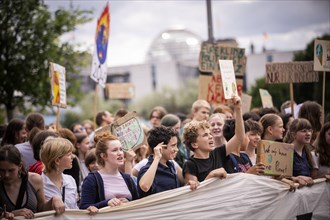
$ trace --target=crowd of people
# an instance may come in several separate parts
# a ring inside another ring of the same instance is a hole
[[[46,125],[42,113],[31,113],[23,120],[14,117],[7,125],[2,125],[0,153],[0,197],[1,217],[9,219],[19,216],[32,219],[35,213],[54,209],[57,216],[67,209],[86,209],[91,214],[97,213],[100,208],[118,206],[150,195],[188,185],[191,190],[198,190],[200,182],[213,177],[224,179],[228,174],[240,172],[272,178],[287,184],[293,192],[298,187],[313,186],[313,179],[323,177],[330,179],[330,121],[321,121],[321,107],[318,103],[311,101],[304,102],[300,109],[298,118],[294,118],[292,114],[284,112],[285,102],[279,111],[275,108],[266,108],[254,109],[243,114],[241,108],[241,99],[237,96],[233,96],[229,103],[213,107],[204,100],[197,100],[192,105],[191,114],[187,115],[170,113],[163,107],[157,106],[150,111],[149,124],[141,124],[147,140],[136,150],[124,151],[118,137],[101,129],[129,112],[125,109],[120,109],[112,115],[109,111],[101,111],[96,116],[96,128],[90,119],[75,123],[69,128],[57,128],[52,124]],[[265,176],[265,165],[257,160],[257,148],[260,140],[265,140],[289,143],[294,145],[293,176]]]

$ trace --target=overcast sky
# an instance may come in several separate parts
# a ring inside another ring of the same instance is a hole
[[[235,38],[241,48],[246,48],[246,53],[250,52],[250,44],[254,43],[256,53],[260,52],[264,44],[267,49],[273,49],[283,51],[305,49],[306,45],[314,38],[330,32],[330,0],[295,0],[291,1],[283,0],[245,1],[218,1],[212,0],[213,30],[215,39]],[[208,40],[206,0],[196,0],[192,1],[184,0],[171,1],[159,0],[140,1],[134,0],[127,1],[126,0],[109,1],[110,7],[110,35],[107,60],[108,66],[116,66],[143,63],[147,52],[154,38],[164,31],[174,27],[183,27],[198,35],[204,40]],[[45,2],[52,11],[60,7],[68,8],[70,1],[76,8],[94,10],[94,18],[91,22],[77,27],[75,31],[63,37],[62,40],[68,40],[76,44],[80,44],[92,51],[94,46],[94,39],[97,19],[108,1],[66,0],[46,0]],[[264,40],[263,33],[268,33],[268,40]]]

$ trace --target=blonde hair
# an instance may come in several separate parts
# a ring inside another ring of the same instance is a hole
[[[198,134],[199,136],[198,131],[200,129],[209,129],[210,127],[208,122],[206,121],[191,121],[184,126],[183,135],[183,143],[193,151],[196,149],[192,147],[192,143],[195,143],[197,140]]]
[[[40,151],[40,160],[43,162],[45,171],[48,172],[52,171],[57,169],[55,161],[59,158],[60,158],[69,153],[74,151],[74,146],[69,140],[59,137],[58,138],[50,139],[45,142],[42,147]]]
[[[193,113],[197,111],[201,108],[204,107],[209,109],[210,111],[211,107],[210,105],[206,100],[198,99],[200,100],[196,100],[192,105],[192,111]]]

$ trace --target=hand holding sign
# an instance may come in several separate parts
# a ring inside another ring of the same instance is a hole
[[[233,62],[232,60],[219,60],[219,63],[222,80],[223,87],[224,89],[225,99],[231,99],[233,95],[238,95],[234,69]]]

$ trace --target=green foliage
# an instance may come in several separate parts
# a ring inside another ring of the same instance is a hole
[[[20,111],[24,111],[25,103],[27,102],[41,110],[49,104],[50,96],[50,89],[48,73],[49,62],[54,62],[60,64],[66,68],[68,88],[67,93],[69,103],[79,100],[79,82],[76,76],[79,70],[78,67],[82,67],[79,57],[87,54],[74,51],[73,45],[65,43],[59,44],[59,37],[65,33],[74,30],[76,25],[85,23],[91,19],[87,16],[92,12],[72,9],[68,11],[61,9],[52,14],[47,9],[43,2],[39,0],[19,0],[15,1],[7,0],[1,1],[0,12],[0,52],[1,56],[0,63],[0,104],[5,106],[8,122],[13,116],[13,110],[18,106]]]
[[[323,72],[319,72],[319,82],[313,83],[308,83],[294,84],[294,98],[296,103],[301,103],[307,100],[310,100],[318,102],[320,104],[322,104],[322,100],[323,78]],[[313,40],[305,47],[307,48],[303,51],[298,53],[294,55],[294,61],[310,61],[314,60],[314,40]],[[325,73],[326,77],[326,82],[325,89],[326,87],[325,96],[325,100],[329,100],[330,98],[329,94],[330,94],[329,90],[330,88],[330,77],[328,73]],[[321,37],[319,37],[316,39],[330,41],[330,35],[326,34]],[[325,101],[325,112],[330,112],[330,105],[329,101]]]
[[[283,102],[287,100],[290,100],[290,97],[289,84],[266,84],[265,79],[264,77],[257,80],[255,86],[252,87],[249,93],[252,97],[252,101],[251,108],[258,108],[262,107],[261,96],[260,98],[259,88],[265,89],[266,90],[271,94],[273,102],[274,107],[276,107],[279,109]]]
[[[60,123],[62,127],[70,129],[72,124],[74,123],[81,122],[82,122],[82,119],[81,114],[79,114],[75,112],[71,111],[67,111],[64,115],[64,117],[62,121]]]
[[[168,87],[164,87],[159,91],[149,94],[142,98],[131,104],[129,109],[132,111],[136,111],[141,117],[148,118],[150,113],[151,109],[156,106],[162,106],[169,112],[174,113],[181,112],[186,114],[190,113],[192,103],[198,98],[198,79],[191,79],[188,83],[181,86],[177,89],[172,89]]]

